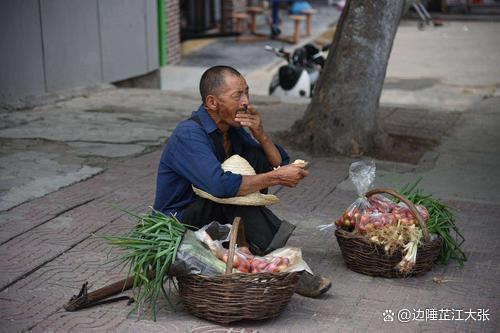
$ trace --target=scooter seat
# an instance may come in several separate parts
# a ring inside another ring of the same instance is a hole
[[[279,69],[279,80],[281,87],[285,90],[289,90],[293,88],[297,83],[301,75],[302,71],[302,69],[292,64],[287,64],[289,65],[283,66]]]

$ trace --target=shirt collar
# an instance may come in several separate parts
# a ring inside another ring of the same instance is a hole
[[[205,109],[203,105],[200,105],[200,106],[196,112],[194,112],[194,115],[197,115],[199,118],[202,126],[207,133],[210,133],[218,129],[214,121],[208,113],[206,109]]]

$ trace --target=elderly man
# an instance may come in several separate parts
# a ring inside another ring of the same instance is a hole
[[[277,248],[283,247],[295,228],[292,224],[277,217],[264,206],[254,206],[220,203],[195,194],[192,186],[215,198],[237,198],[256,193],[266,193],[268,187],[275,185],[294,187],[308,174],[305,163],[289,164],[289,157],[283,148],[274,144],[264,130],[260,115],[249,103],[249,88],[243,76],[236,69],[226,66],[215,66],[205,71],[200,81],[200,89],[202,104],[197,111],[192,114],[191,118],[180,123],[173,132],[163,152],[158,170],[156,196],[154,205],[155,209],[167,214],[175,214],[184,223],[197,227],[201,227],[215,220],[224,223],[231,223],[235,216],[240,216],[245,223],[245,234],[251,250],[257,254],[265,254]],[[318,296],[329,288],[331,284],[326,278],[304,274],[298,292],[305,296]],[[250,163],[257,174],[245,175],[224,171],[221,164],[233,154],[238,154]],[[251,136],[244,128],[249,128]]]

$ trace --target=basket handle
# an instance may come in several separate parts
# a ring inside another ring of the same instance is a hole
[[[229,250],[228,259],[226,264],[226,268],[225,275],[230,274],[232,273],[233,265],[233,259],[235,254],[237,235],[238,237],[238,232],[240,225],[241,218],[239,217],[235,217],[235,218],[232,225],[230,237]]]
[[[430,242],[430,237],[427,225],[413,203],[405,197],[399,193],[391,189],[381,188],[379,189],[374,189],[366,193],[366,197],[369,197],[373,195],[382,193],[389,194],[395,197],[405,203],[417,220],[422,230],[424,239],[426,242]]]

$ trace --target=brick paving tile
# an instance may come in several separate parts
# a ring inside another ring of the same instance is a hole
[[[101,193],[100,197],[82,206],[78,206],[23,233],[0,246],[2,270],[0,277],[0,288],[4,288],[17,279],[58,256],[86,238],[124,213],[109,205],[115,203],[127,208],[143,210],[150,205],[153,199],[152,188],[155,178],[149,173],[145,180],[143,167],[150,165],[150,156],[137,158],[142,161],[141,167],[134,169],[139,170],[137,174],[128,173],[128,182],[124,185],[120,177],[113,176],[109,177],[105,173],[90,180],[94,189],[100,188],[98,178],[113,178],[116,187],[107,189],[107,193]],[[80,183],[74,186],[65,189],[66,195],[70,197],[76,197],[82,190]],[[56,192],[43,198],[35,200],[34,206],[38,207],[42,205],[38,201],[51,201],[50,197],[55,196],[59,197],[60,193]],[[117,172],[124,174],[121,166]],[[133,161],[132,166],[137,166],[137,162]],[[96,193],[99,191],[91,191],[92,186],[88,191]],[[28,206],[32,203],[23,205]]]
[[[141,184],[154,184],[155,176],[150,170],[154,170],[159,159],[159,152],[154,152],[137,158],[124,165],[120,164],[113,168],[88,180],[73,185],[52,193],[43,197],[15,207],[7,212],[0,213],[0,244],[26,231],[43,224],[66,211],[71,210],[106,195],[110,198],[115,194],[128,191],[133,191],[134,187]]]
[[[60,304],[64,297],[57,293],[53,292],[42,292],[37,296],[30,292],[16,290],[10,288],[0,294],[0,330],[7,332],[19,332],[24,331],[44,320],[53,313],[58,308],[53,305]]]
[[[304,179],[298,187],[292,189],[288,188],[282,188],[278,193],[284,207],[297,211],[306,213],[315,211],[317,206],[324,202],[329,195],[333,192],[337,184],[347,178],[348,162],[344,159],[320,159],[311,164],[310,169],[310,176]],[[335,172],[332,170],[346,170],[342,172]]]
[[[282,201],[274,210],[298,226],[289,245],[302,247],[304,256],[315,272],[333,277],[332,290],[317,301],[295,295],[280,317],[259,323],[246,321],[225,327],[216,325],[190,315],[180,307],[176,313],[160,312],[157,322],[126,316],[130,308],[121,302],[70,313],[61,309],[62,305],[88,280],[91,291],[125,277],[126,273],[108,259],[109,246],[98,236],[120,234],[128,230],[135,222],[108,204],[114,203],[135,211],[145,211],[153,199],[155,159],[159,154],[154,153],[131,160],[91,179],[12,209],[10,228],[21,212],[28,214],[32,205],[37,212],[44,212],[44,222],[39,225],[35,223],[24,232],[25,225],[16,230],[14,238],[0,246],[1,263],[0,283],[4,286],[17,281],[0,292],[0,331],[15,332],[30,329],[34,332],[143,332],[220,332],[252,332],[352,332],[366,331],[385,332],[395,329],[402,332],[457,331],[498,332],[498,315],[495,311],[500,305],[497,299],[500,261],[497,256],[499,245],[497,237],[500,226],[500,205],[454,201],[449,203],[457,209],[457,222],[467,240],[465,247],[470,259],[462,269],[454,262],[447,266],[435,265],[432,271],[423,276],[407,279],[381,279],[357,274],[346,268],[332,229],[319,232],[317,225],[332,222],[356,197],[355,193],[336,186],[347,179],[345,161],[332,159],[317,159],[310,169],[318,168],[307,185],[294,191],[276,189]],[[490,322],[431,321],[403,323],[383,321],[383,311],[389,309],[395,312],[404,309],[491,309]],[[65,196],[74,204],[80,191],[91,191],[94,199],[85,204],[70,209],[64,203]],[[451,281],[440,283],[433,282],[433,277]],[[120,252],[113,251],[112,257]]]

